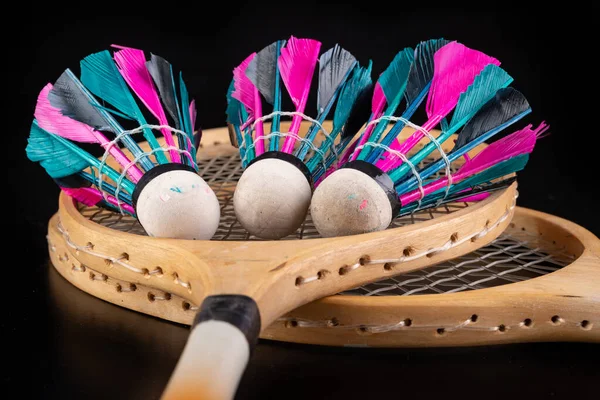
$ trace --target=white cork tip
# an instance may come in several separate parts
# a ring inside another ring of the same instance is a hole
[[[242,175],[235,190],[233,201],[235,213],[240,224],[251,234],[264,239],[278,239],[294,233],[301,225],[306,217],[312,194],[311,188],[304,174],[295,166],[285,161],[272,158],[267,158],[256,162],[247,168]]]
[[[136,213],[139,221],[149,235],[156,237],[185,239],[208,240],[213,236],[218,227],[220,216],[220,207],[216,195],[204,180],[194,172],[182,170],[174,170],[160,174],[149,182],[142,190],[137,201]]]
[[[392,209],[388,198],[385,192],[374,179],[362,172],[348,167],[334,172],[324,180],[320,184],[315,190],[310,207],[312,218],[316,228],[323,237],[345,236],[384,230],[390,225],[392,218]]]

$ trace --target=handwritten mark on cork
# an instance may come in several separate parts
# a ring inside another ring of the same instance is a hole
[[[359,209],[362,210],[366,207],[368,206],[368,200],[364,199],[361,204],[360,203]]]

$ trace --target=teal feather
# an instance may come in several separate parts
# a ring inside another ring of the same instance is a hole
[[[525,168],[529,158],[529,154],[525,153],[514,157],[491,167],[460,182],[456,184],[451,185],[447,195],[445,187],[424,197],[421,202],[422,206],[420,210],[434,206],[438,201],[440,205],[452,201],[456,201],[455,195],[466,190],[481,187],[482,190],[476,190],[476,192],[485,192],[488,185],[493,186],[491,182],[495,180],[517,172]],[[402,207],[401,216],[414,211],[418,208],[418,202],[414,202]]]
[[[390,113],[386,111],[386,115],[391,115],[395,110],[398,106],[406,89],[409,72],[414,59],[414,49],[410,48],[405,48],[396,55],[388,67],[380,76],[378,81],[386,97],[388,105],[388,110],[393,107],[394,111]]]
[[[112,168],[107,165],[101,165],[101,161],[80,148],[70,141],[59,136],[46,131],[39,126],[36,120],[34,119],[30,132],[26,149],[27,156],[31,161],[40,163],[40,164],[52,178],[61,178],[78,173],[86,168],[91,167],[98,169],[101,167],[104,174],[109,178],[115,182],[119,179],[120,174]],[[121,182],[123,189],[131,194],[136,186],[130,181],[124,178]]]
[[[226,97],[227,101],[226,116],[227,114],[227,122],[238,126],[242,125],[243,123],[241,115],[242,104],[236,99],[232,97],[232,94],[235,89],[234,86],[234,80],[232,80],[228,89]]]
[[[456,184],[451,186],[450,194],[460,191],[485,183],[522,170],[524,169],[529,159],[529,153],[525,153],[511,158],[495,165]]]
[[[415,51],[411,48],[405,48],[396,55],[386,70],[379,77],[378,82],[385,94],[387,106],[383,116],[392,116],[396,111],[405,94],[410,70],[414,60]],[[369,138],[367,142],[374,143],[379,142],[383,133],[388,125],[389,121],[383,120],[378,123]],[[359,154],[358,160],[365,160],[371,151],[371,147],[365,146]]]
[[[353,71],[352,75],[344,85],[339,94],[333,117],[333,128],[330,135],[333,141],[347,124],[349,119],[355,110],[355,106],[359,105],[357,102],[362,96],[364,97],[366,90],[372,86],[371,71],[372,73],[372,62],[371,59],[366,67],[361,67],[357,64]],[[307,161],[307,166],[312,172],[321,162],[321,158],[317,152]],[[336,150],[339,154],[349,142],[349,140],[344,140],[344,134],[342,134],[342,139]],[[318,149],[325,152],[330,145],[327,141],[323,141]],[[346,129],[350,134],[351,139],[354,133]]]
[[[183,75],[181,71],[179,76],[180,84],[180,92],[182,108],[183,120],[183,124],[184,130],[188,135],[193,144],[193,133],[194,135],[191,119],[189,112],[189,107],[190,103],[188,91],[183,79]]]
[[[142,113],[123,78],[117,68],[109,51],[105,50],[104,51],[92,54],[82,59],[80,63],[81,73],[81,81],[92,93],[106,101],[115,107],[121,112],[130,118],[136,120],[143,119]]]
[[[498,90],[507,87],[512,83],[513,79],[508,73],[498,66],[489,63],[480,74],[476,76],[473,82],[466,91],[461,94],[450,123],[447,130],[456,130],[457,126],[462,126],[488,101],[493,97]]]
[[[141,125],[148,124],[129,88],[118,69],[109,51],[105,50],[100,52],[89,55],[80,61],[81,76],[81,81],[90,92],[109,103],[116,108],[118,112],[102,107],[102,109],[121,116],[126,116],[130,119],[136,120]],[[143,130],[143,135],[152,149],[161,148],[153,133],[152,130],[147,128]],[[154,165],[147,157],[143,157],[140,161],[146,170],[151,169]],[[135,148],[133,145],[133,139],[129,136],[125,136],[122,141],[130,149]],[[160,163],[167,163],[168,161],[162,152],[157,152],[156,155]],[[132,152],[137,156],[140,153],[137,150]]]
[[[241,145],[243,141],[242,136],[240,129],[240,125],[242,124],[241,113],[241,108],[242,106],[240,102],[232,97],[232,94],[235,89],[234,86],[234,80],[232,80],[229,87],[226,95],[227,103],[226,113],[227,117],[227,123],[233,126],[236,138],[235,138],[237,143],[232,143],[235,147],[239,147],[240,155],[243,158],[245,154],[245,146]]]
[[[40,164],[52,178],[63,178],[78,173],[86,168],[90,165],[81,154],[82,151],[76,146],[71,144],[67,140],[46,131],[40,127],[34,119],[30,132],[26,149],[27,158],[32,161]]]
[[[341,91],[338,100],[334,113],[333,120],[333,132],[337,134],[342,128],[348,119],[356,101],[360,95],[372,82],[371,76],[372,66],[372,61],[370,61],[367,67],[356,67],[352,76],[345,85]]]

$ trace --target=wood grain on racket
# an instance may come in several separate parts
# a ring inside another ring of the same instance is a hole
[[[571,341],[600,342],[600,240],[587,230],[569,221],[533,210],[517,207],[514,218],[505,234],[517,236],[527,234],[527,244],[538,249],[544,254],[565,253],[572,257],[572,261],[558,271],[518,283],[464,292],[413,296],[376,296],[336,295],[317,300],[293,310],[267,327],[261,334],[262,339],[337,346],[402,347],[484,345],[502,343],[536,341]],[[82,290],[110,302],[133,310],[191,326],[197,305],[181,297],[140,284],[136,285],[81,265],[77,260],[69,259],[71,252],[58,228],[58,215],[54,215],[49,226],[50,252],[52,263],[62,276]],[[526,292],[528,301],[524,302],[520,295]]]

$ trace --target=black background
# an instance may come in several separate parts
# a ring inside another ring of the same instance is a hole
[[[56,211],[58,190],[40,167],[27,161],[24,150],[38,91],[68,67],[77,72],[79,60],[88,54],[108,48],[112,43],[144,49],[162,56],[183,72],[189,90],[198,102],[198,122],[205,129],[224,125],[225,94],[233,68],[250,53],[274,41],[292,35],[320,39],[325,50],[337,42],[353,53],[363,64],[373,58],[375,78],[399,50],[430,38],[454,39],[496,57],[516,81],[512,85],[526,95],[534,112],[525,122],[548,121],[552,134],[539,142],[526,169],[519,174],[519,205],[565,217],[598,234],[600,222],[597,212],[598,114],[598,76],[596,32],[593,17],[597,10],[563,5],[560,9],[531,12],[498,3],[491,10],[410,8],[407,4],[391,7],[364,1],[360,6],[311,5],[307,3],[279,4],[274,8],[251,2],[243,6],[222,2],[201,13],[168,4],[148,15],[101,15],[81,10],[76,17],[65,17],[67,7],[50,9],[39,15],[13,16],[21,29],[4,36],[8,48],[3,63],[12,70],[4,76],[8,85],[16,87],[5,94],[13,111],[4,115],[5,202],[5,214],[11,221],[4,278],[7,289],[2,331],[10,333],[6,345],[15,350],[14,367],[2,379],[10,383],[29,382],[20,389],[33,389],[39,397],[140,398],[157,398],[187,334],[184,328],[122,310],[78,292],[48,268],[45,236],[47,220]],[[448,394],[498,396],[563,397],[589,391],[599,376],[599,346],[579,344],[531,344],[471,349],[381,350],[329,349],[262,342],[243,383],[239,398],[276,397],[352,398],[379,395],[440,397]],[[145,336],[133,328],[144,327]]]

